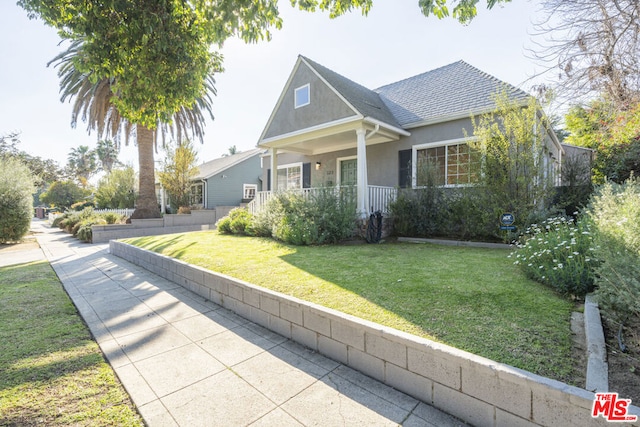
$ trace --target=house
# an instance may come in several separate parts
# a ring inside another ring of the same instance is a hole
[[[267,191],[353,185],[357,187],[357,207],[360,217],[364,218],[373,210],[386,211],[387,203],[394,197],[397,188],[420,186],[417,168],[425,159],[436,159],[442,172],[442,184],[446,186],[471,185],[478,176],[472,172],[476,156],[471,156],[468,143],[473,137],[473,116],[495,111],[494,94],[505,90],[510,99],[524,104],[530,95],[462,61],[371,90],[303,56],[299,56],[259,140],[258,147],[269,151],[263,157],[262,180]],[[551,129],[545,142],[545,164],[551,177],[557,182],[564,149]],[[259,195],[252,207],[255,211],[270,192]]]
[[[197,175],[192,179],[190,205],[197,209],[218,209],[222,207],[235,207],[251,201],[262,188],[261,175],[261,161],[260,154],[265,151],[259,148],[255,148],[250,150],[212,160],[199,165]]]

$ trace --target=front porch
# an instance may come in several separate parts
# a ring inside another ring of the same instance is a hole
[[[368,185],[367,198],[369,205],[369,213],[380,211],[383,215],[388,216],[389,212],[389,204],[397,198],[397,188],[392,187]],[[269,191],[261,191],[256,194],[254,199],[248,204],[247,208],[251,214],[256,214],[262,211],[265,207],[270,199],[277,192]],[[302,195],[306,198],[313,198],[322,191],[326,191],[326,188],[305,188],[299,189],[285,190],[288,192],[297,193]],[[348,196],[353,202],[357,202],[357,186],[335,186],[335,191]]]

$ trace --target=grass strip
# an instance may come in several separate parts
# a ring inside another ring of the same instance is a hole
[[[0,268],[0,366],[0,425],[95,426],[140,426],[144,425],[135,408],[96,344],[54,272],[47,262],[37,262]]]
[[[487,358],[569,383],[574,383],[575,372],[571,357],[570,314],[574,305],[546,287],[528,279],[507,257],[509,250],[402,243],[390,243],[379,245],[290,246],[269,239],[223,235],[210,231],[202,232],[128,239],[129,243],[192,263],[242,280],[426,338],[433,339]]]

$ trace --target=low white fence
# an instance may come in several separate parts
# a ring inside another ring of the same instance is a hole
[[[97,213],[114,213],[123,216],[130,217],[135,209],[131,208],[126,208],[124,209],[95,209],[94,212]],[[53,213],[48,213],[48,219],[50,223],[54,221],[57,217],[62,215],[62,213],[57,212]]]
[[[96,213],[113,213],[124,216],[130,217],[133,213],[135,209],[131,208],[126,208],[124,209],[94,209],[95,214]]]

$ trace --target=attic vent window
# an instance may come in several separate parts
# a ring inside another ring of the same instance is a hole
[[[295,108],[299,108],[310,104],[310,84],[306,84],[306,85],[296,88],[294,92],[294,102]]]

